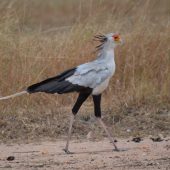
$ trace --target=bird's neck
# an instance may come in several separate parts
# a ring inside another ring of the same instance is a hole
[[[99,60],[114,60],[114,50],[113,46],[104,46],[102,50],[99,52],[98,57]]]
[[[115,44],[111,42],[107,41],[109,42],[104,43],[103,45],[103,49],[101,50],[107,51],[114,50],[115,46]]]
[[[104,43],[101,49],[98,54],[98,58],[109,58],[107,57],[112,58],[114,59],[114,52],[115,44],[112,43],[108,41],[109,42]]]

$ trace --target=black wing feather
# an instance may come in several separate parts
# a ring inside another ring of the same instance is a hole
[[[84,86],[75,85],[66,80],[65,79],[71,76],[75,73],[76,69],[77,68],[72,68],[54,77],[50,78],[47,79],[43,81],[32,85],[27,88],[27,92],[30,93],[42,92],[49,93],[56,93],[60,94],[72,92],[76,91],[77,92],[89,92],[93,91],[89,88],[83,87]]]

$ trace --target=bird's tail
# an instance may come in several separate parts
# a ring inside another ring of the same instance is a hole
[[[23,92],[15,93],[15,94],[3,97],[0,98],[0,100],[5,100],[11,98],[12,98],[23,95],[24,94],[29,93],[26,91],[21,91]]]

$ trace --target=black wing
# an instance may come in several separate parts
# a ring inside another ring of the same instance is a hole
[[[30,93],[42,92],[49,93],[56,93],[60,94],[65,93],[77,91],[75,92],[90,92],[91,90],[92,89],[81,86],[73,84],[66,80],[65,79],[71,76],[75,73],[76,69],[77,68],[72,68],[54,77],[50,78],[47,79],[43,81],[32,85],[27,88],[27,92]]]

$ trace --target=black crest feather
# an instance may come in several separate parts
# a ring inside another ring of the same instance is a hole
[[[100,44],[96,46],[97,51],[100,51],[103,47],[104,43],[107,41],[107,37],[106,36],[102,34],[97,34],[99,35],[94,36],[94,41],[96,41],[100,42]]]

